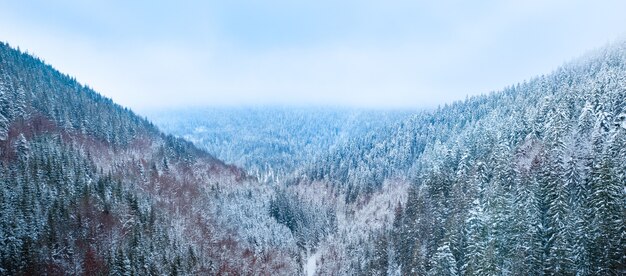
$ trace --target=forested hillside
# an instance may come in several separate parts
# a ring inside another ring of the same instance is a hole
[[[0,238],[0,275],[88,275],[239,274],[297,273],[299,253],[287,228],[273,221],[267,213],[270,190],[258,185],[241,170],[225,164],[183,140],[161,134],[152,124],[35,58],[0,43]]]
[[[447,275],[623,275],[626,271],[626,78],[626,43],[621,42],[596,51],[563,66],[550,74],[508,87],[501,91],[444,106],[433,112],[422,112],[401,123],[390,133],[375,133],[354,139],[317,160],[307,169],[308,175],[296,183],[324,182],[337,197],[355,206],[368,204],[389,179],[410,179],[407,202],[396,202],[393,221],[388,226],[373,230],[365,243],[348,235],[321,245],[318,270],[324,273],[390,274]],[[360,246],[359,255],[353,252]]]
[[[283,117],[269,109],[264,116],[250,116],[234,119],[210,111],[191,117],[203,122],[242,119],[226,127],[197,128],[200,124],[186,122],[182,119],[158,119],[165,128],[219,153],[220,147],[246,138],[220,139],[224,128],[233,130],[231,136],[248,135],[243,124],[258,126],[253,133],[265,133],[247,142],[249,149],[267,148],[263,152],[237,155],[257,164],[272,163],[278,169],[284,160],[297,160],[296,175],[283,176],[270,205],[270,215],[289,229],[301,247],[307,251],[308,261],[319,274],[410,275],[527,275],[546,274],[569,275],[617,275],[625,273],[626,265],[626,95],[626,43],[622,42],[599,49],[561,67],[550,74],[507,87],[500,91],[443,106],[433,111],[420,111],[406,119],[396,118],[350,133],[330,147],[322,140],[319,154],[301,154],[305,150],[287,152],[263,146],[262,139],[271,139],[274,128],[259,127],[264,121],[275,120],[296,130],[283,132],[281,138],[297,145],[314,133],[327,132],[325,120],[298,128],[301,124],[299,117]],[[377,121],[375,112],[366,121]],[[330,118],[335,114],[329,113],[317,117]]]
[[[343,144],[354,137],[359,137],[373,131],[385,130],[388,126],[405,119],[411,114],[407,110],[367,110],[352,108],[308,107],[291,107],[259,106],[257,107],[223,107],[184,109],[175,109],[163,111],[155,110],[145,113],[158,127],[164,131],[192,142],[220,159],[246,169],[248,173],[266,181],[278,181],[288,175],[298,172],[309,162],[319,156],[327,154],[330,149]]]
[[[30,55],[0,43],[0,275],[273,275],[526,275],[626,275],[626,42],[619,42],[590,53],[552,72],[494,92],[407,116],[407,112],[341,111],[323,108],[310,110],[265,109],[169,111],[151,115],[172,135],[162,134],[154,125]],[[243,167],[227,165],[211,153]]]

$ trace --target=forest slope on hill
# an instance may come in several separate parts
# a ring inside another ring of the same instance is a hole
[[[355,226],[355,219],[337,223],[359,229],[371,229],[365,238],[356,238],[353,231],[331,235],[328,242],[320,246],[322,263],[316,267],[324,273],[347,273],[354,270],[364,274],[473,275],[511,274],[616,275],[626,272],[626,62],[626,42],[622,41],[592,52],[545,75],[505,88],[501,91],[445,105],[432,112],[421,112],[402,122],[391,133],[377,132],[352,139],[310,164],[303,177],[294,180],[292,189],[323,182],[329,193],[351,207],[337,209],[352,212],[356,206],[366,206],[387,189],[388,182],[410,182],[406,202],[399,201],[387,209],[395,209],[393,217],[384,227],[372,228],[367,223]]]
[[[227,143],[237,131],[181,126],[185,133],[177,133],[212,151],[225,143],[231,148],[219,153],[245,160],[240,164],[261,170],[264,163],[271,163],[272,171],[290,171],[277,181],[259,181],[241,169],[228,165],[183,139],[161,133],[154,125],[30,55],[0,43],[0,208],[0,274],[162,275],[265,274],[291,275],[314,272],[324,275],[622,275],[626,269],[626,42],[619,42],[595,51],[552,72],[490,94],[478,96],[406,117],[370,118],[372,127],[345,128],[335,119],[295,131],[278,131],[278,136],[258,140],[264,150],[254,152],[256,139],[241,139],[243,150]],[[323,126],[336,131],[319,136],[315,145],[302,141]],[[297,129],[299,121],[283,123],[287,129]],[[274,141],[275,137],[285,138],[289,147]],[[305,149],[302,155],[294,155],[293,149]],[[248,131],[264,133],[261,128]]]
[[[288,229],[272,220],[263,204],[269,202],[270,190],[259,185],[238,168],[227,165],[186,141],[163,134],[149,122],[54,69],[37,58],[14,49],[3,43],[0,47],[0,220],[0,275],[34,274],[135,275],[244,273],[297,273],[299,253]]]

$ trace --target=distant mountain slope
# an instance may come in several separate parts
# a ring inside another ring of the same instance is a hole
[[[365,274],[469,275],[538,274],[572,275],[623,275],[626,270],[626,98],[626,42],[618,42],[563,66],[551,74],[506,88],[502,91],[443,106],[433,112],[422,112],[400,124],[391,133],[375,133],[349,141],[307,168],[307,175],[294,183],[326,182],[336,195],[357,206],[367,205],[389,179],[399,178],[408,179],[414,183],[408,192],[408,200],[395,205],[395,218],[389,228],[373,229],[368,242],[356,241],[349,235],[320,246],[319,258],[327,261],[317,265],[318,271],[329,274],[352,270]],[[360,248],[362,253],[347,255],[351,248]]]
[[[164,135],[149,122],[31,56],[1,43],[0,48],[0,212],[0,275],[40,274],[125,275],[199,274],[235,273],[244,274],[296,273],[298,250],[288,229],[272,220],[268,213],[270,190],[258,185],[241,170],[223,163],[184,140]]]
[[[309,107],[261,107],[212,107],[188,109],[152,111],[145,114],[166,132],[188,140],[223,160],[240,166],[261,179],[274,180],[282,176],[290,175],[320,155],[324,155],[336,145],[354,137],[358,137],[374,130],[378,131],[406,118],[411,114],[407,111],[372,110],[351,108]]]
[[[557,109],[566,109],[568,119],[563,123],[569,130],[583,111],[603,114],[602,119],[607,120],[606,124],[613,126],[621,123],[625,113],[624,88],[626,84],[623,67],[624,62],[624,43],[618,43],[608,48],[602,49],[561,67],[552,74],[540,77],[508,87],[497,93],[474,97],[442,106],[436,110],[420,112],[401,122],[390,132],[373,132],[363,136],[356,137],[335,148],[307,169],[308,179],[318,180],[325,179],[340,185],[357,185],[369,191],[380,186],[385,178],[396,176],[417,176],[425,164],[433,160],[431,151],[442,146],[459,147],[469,139],[488,142],[501,138],[512,138],[511,143],[518,144],[529,132],[542,136],[550,131],[545,125],[548,116]],[[481,148],[472,150],[489,154]],[[497,132],[498,137],[492,137],[490,133]],[[367,170],[381,170],[372,172]]]

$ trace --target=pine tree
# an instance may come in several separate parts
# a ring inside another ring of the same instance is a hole
[[[466,275],[479,275],[483,270],[483,261],[485,257],[486,247],[486,220],[481,201],[479,199],[475,199],[472,203],[468,218],[465,224],[466,229],[465,232],[467,243],[463,272]]]
[[[540,227],[541,228],[538,192],[539,184],[529,175],[523,174],[517,182],[515,191],[513,207],[515,219],[510,233],[513,245],[512,246],[512,271],[524,271],[531,275],[538,275],[541,271],[541,261],[542,259]]]
[[[548,245],[549,254],[546,259],[549,272],[557,274],[567,274],[572,273],[571,269],[573,264],[571,257],[570,246],[569,242],[570,216],[569,211],[570,209],[568,205],[570,196],[569,195],[570,188],[558,173],[561,169],[550,169],[550,176],[547,177],[545,184],[547,188],[547,201],[548,207],[547,212],[548,220]],[[555,164],[559,161],[553,161]]]
[[[609,155],[605,153],[601,155],[599,162],[592,170],[591,183],[591,188],[589,200],[589,206],[591,210],[591,215],[589,223],[591,236],[589,249],[592,274],[618,274],[619,270],[623,268],[624,244],[623,239],[624,221],[623,217],[624,209],[623,188],[623,183],[619,183],[612,172],[614,165]]]
[[[428,275],[443,275],[450,276],[459,275],[457,268],[457,264],[454,256],[451,251],[449,242],[445,241],[438,247],[431,261],[431,267],[429,271],[428,270]]]
[[[389,267],[389,249],[390,249],[388,237],[386,233],[381,233],[376,236],[378,237],[371,240],[374,240],[374,245],[372,254],[370,258],[370,262],[368,272],[369,275],[385,275]]]
[[[5,141],[8,137],[9,125],[10,123],[6,117],[0,111],[0,141]],[[2,154],[1,150],[0,152],[0,156]],[[1,98],[1,94],[0,96]]]
[[[7,96],[5,90],[4,84],[2,79],[0,77],[0,141],[4,141],[8,138],[8,134],[9,126],[10,122],[8,117],[9,115],[9,108]]]
[[[13,100],[12,109],[13,114],[12,117],[15,117],[26,116],[26,93],[23,86],[18,86]]]
[[[23,134],[20,134],[15,142],[14,146],[18,157],[23,160],[27,159],[30,155],[30,151],[29,142],[28,142]]]
[[[0,115],[2,115],[8,120],[12,119],[12,106],[10,96],[12,90],[9,85],[10,81],[10,77],[5,73],[0,74]]]

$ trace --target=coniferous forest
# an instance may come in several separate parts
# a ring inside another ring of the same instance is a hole
[[[0,275],[483,275],[626,275],[626,41],[599,48],[544,75],[506,87],[501,90],[426,110],[383,111],[336,108],[303,109],[268,107],[153,111],[145,118],[101,95],[30,54],[0,43]]]

